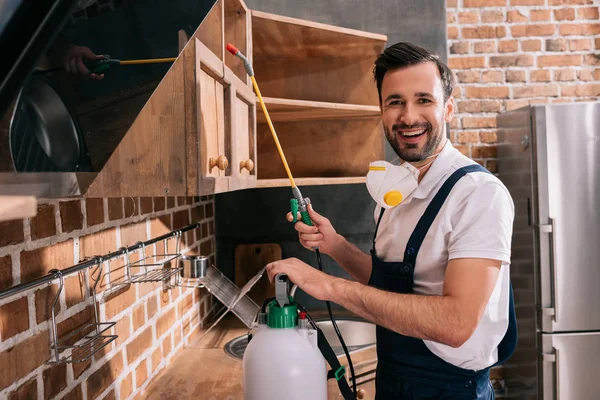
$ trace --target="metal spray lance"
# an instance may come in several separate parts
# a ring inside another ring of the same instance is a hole
[[[227,44],[226,48],[229,52],[243,61],[246,72],[250,77],[268,124],[285,169],[291,183],[294,198],[290,200],[291,210],[294,224],[297,220],[297,214],[299,211],[303,222],[310,226],[314,226],[308,212],[308,206],[310,203],[310,199],[303,197],[300,190],[296,185],[287,162],[268,112],[264,103],[262,96],[255,78],[252,66],[248,59],[234,46],[231,44]]]

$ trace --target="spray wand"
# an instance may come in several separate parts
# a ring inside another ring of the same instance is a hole
[[[301,219],[307,225],[314,226],[308,212],[308,207],[311,199],[303,197],[300,190],[296,185],[276,133],[260,91],[254,75],[253,67],[249,61],[236,47],[231,44],[227,44],[226,49],[233,55],[239,58],[243,61],[246,72],[250,77],[268,124],[281,159],[291,184],[293,197],[290,201],[292,215],[294,224],[297,220],[297,215],[300,211]],[[353,364],[348,350],[333,316],[329,301],[325,301],[332,324],[344,351],[350,367],[354,398],[357,398],[356,382]],[[319,269],[323,272],[321,256],[319,249],[315,248]],[[336,380],[342,379],[343,374],[338,377],[336,372]]]

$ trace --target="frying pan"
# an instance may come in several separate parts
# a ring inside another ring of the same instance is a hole
[[[79,125],[74,114],[55,88],[50,79],[43,75],[33,74],[20,91],[10,126],[9,140],[11,157],[16,172],[65,172],[92,171],[91,164]]]

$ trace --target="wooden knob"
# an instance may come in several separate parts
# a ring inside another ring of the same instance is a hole
[[[242,161],[240,163],[240,170],[245,168],[246,169],[250,172],[251,171],[254,169],[254,162],[250,159],[246,159],[248,160]]]
[[[217,159],[213,158],[209,158],[209,168],[212,170],[215,166],[219,169],[223,171],[224,170],[228,167],[228,159],[224,155],[220,155]]]
[[[364,389],[360,389],[358,390],[357,391],[357,398],[359,399],[363,399],[365,398],[365,394],[366,394]]]

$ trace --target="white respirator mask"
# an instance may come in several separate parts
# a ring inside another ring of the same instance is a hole
[[[382,207],[387,209],[395,207],[411,194],[417,188],[420,170],[407,162],[400,165],[394,165],[386,161],[376,161],[369,164],[369,171],[366,177],[366,183],[368,191],[374,200]]]

